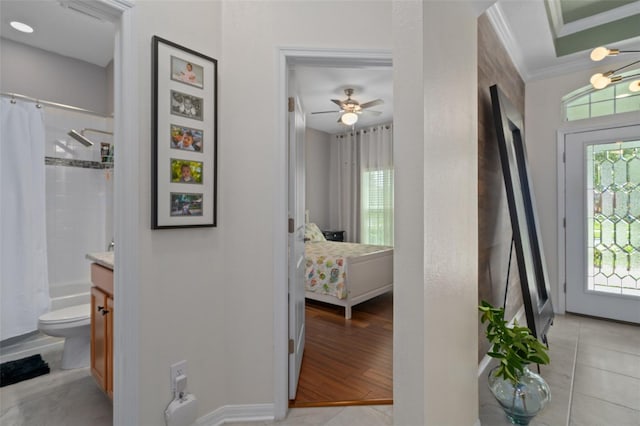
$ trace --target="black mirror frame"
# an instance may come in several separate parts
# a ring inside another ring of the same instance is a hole
[[[549,284],[541,241],[533,191],[531,189],[531,181],[528,167],[524,137],[523,117],[497,86],[493,85],[490,89],[494,119],[513,232],[513,236],[516,248],[516,255],[528,327],[537,338],[546,343],[548,330],[553,321],[554,315]]]

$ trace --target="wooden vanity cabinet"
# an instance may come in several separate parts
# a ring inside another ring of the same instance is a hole
[[[114,307],[113,290],[113,271],[109,269],[94,263],[91,267],[91,278],[93,285],[91,289],[91,371],[98,384],[109,397],[113,397],[113,312]]]

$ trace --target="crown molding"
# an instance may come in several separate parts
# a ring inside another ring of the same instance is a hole
[[[526,82],[531,78],[531,74],[526,68],[523,55],[516,42],[510,26],[507,21],[503,11],[499,3],[494,3],[486,12],[489,20],[497,34],[511,60],[522,79]]]

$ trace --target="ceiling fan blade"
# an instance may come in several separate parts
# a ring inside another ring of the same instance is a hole
[[[342,109],[343,107],[343,102],[335,99],[331,99],[332,102],[336,104]]]
[[[363,109],[383,104],[385,102],[381,99],[377,99],[375,100],[361,104],[360,105],[361,108]]]
[[[311,112],[310,114],[317,114],[334,113],[339,113],[340,111],[335,110],[331,110],[329,111],[325,111]]]
[[[382,113],[381,111],[369,110],[364,110],[360,112],[374,115],[377,116],[381,115]]]

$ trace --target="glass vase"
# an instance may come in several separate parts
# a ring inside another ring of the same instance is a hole
[[[545,380],[539,375],[531,371],[526,366],[515,387],[511,380],[506,380],[501,377],[494,377],[495,371],[498,367],[494,367],[489,373],[488,384],[492,393],[502,407],[512,424],[521,425],[528,425],[532,418],[536,416],[545,406],[549,401],[551,396],[549,387]]]

